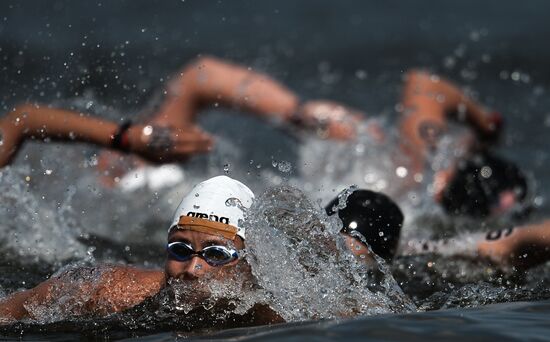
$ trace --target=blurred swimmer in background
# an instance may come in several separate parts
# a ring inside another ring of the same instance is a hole
[[[297,95],[270,77],[240,66],[211,57],[201,57],[186,66],[167,85],[164,99],[157,110],[141,123],[127,121],[120,124],[89,115],[32,103],[25,103],[16,106],[0,120],[0,167],[10,164],[26,139],[46,142],[53,140],[87,142],[116,151],[135,154],[145,160],[156,163],[182,162],[194,155],[207,152],[214,148],[214,140],[211,134],[204,132],[196,123],[197,114],[203,109],[220,105],[251,113],[276,124],[313,130],[317,129],[322,121],[324,137],[336,139],[349,139],[353,136],[354,124],[362,117],[360,113],[334,102],[322,100],[302,102]],[[104,183],[112,186],[129,171],[120,165],[120,153],[102,153],[99,159],[99,167],[107,176],[103,178]],[[133,166],[144,166],[143,162],[136,159]],[[318,108],[323,109],[321,118]],[[175,180],[177,175],[171,174]]]
[[[337,186],[352,184],[365,184],[370,188],[386,192],[399,201],[410,192],[425,188],[429,196],[444,209],[447,214],[480,218],[492,216],[521,217],[529,211],[532,192],[526,175],[515,164],[500,157],[493,150],[502,134],[503,120],[501,115],[478,104],[455,84],[434,74],[418,70],[412,70],[404,74],[401,99],[395,108],[400,114],[395,135],[393,130],[384,131],[378,121],[365,118],[364,125],[357,124],[357,144],[342,148],[334,144],[321,144],[326,147],[325,153],[315,150],[316,146],[311,146],[313,157],[305,160],[304,173],[313,180],[319,178],[319,182],[312,184],[316,189],[325,187],[327,192],[334,189],[321,182]],[[384,154],[382,158],[376,154],[379,149]]]
[[[448,126],[447,118],[453,115],[460,121],[466,123],[471,130],[461,138],[460,148],[453,150],[454,158],[447,166],[435,171],[433,182],[433,191],[434,199],[441,204],[447,213],[480,217],[503,214],[512,212],[523,213],[528,210],[528,183],[525,175],[516,165],[499,157],[490,151],[491,144],[497,141],[502,129],[502,116],[498,113],[489,111],[473,101],[454,85],[436,75],[418,71],[412,71],[407,74],[402,97],[403,113],[400,126],[401,149],[411,158],[411,169],[409,173],[413,178],[427,168],[430,157],[434,153]]]
[[[183,161],[196,154],[209,152],[214,146],[214,138],[196,125],[196,117],[200,110],[211,105],[218,104],[248,112],[270,121],[315,132],[321,137],[342,140],[353,140],[359,133],[357,128],[366,115],[357,110],[326,100],[302,101],[297,95],[269,77],[239,66],[210,57],[202,57],[185,67],[180,74],[168,83],[164,100],[157,111],[141,123],[124,122],[120,124],[74,112],[32,104],[20,104],[0,120],[0,167],[9,164],[26,138],[44,141],[57,140],[90,142],[112,150],[135,154],[146,160],[159,163]],[[429,172],[435,171],[431,188],[434,198],[449,214],[479,217],[526,211],[529,191],[525,175],[516,165],[497,156],[488,147],[497,140],[501,132],[502,118],[500,114],[488,110],[473,101],[455,85],[436,75],[414,70],[405,75],[401,104],[402,114],[399,126],[399,145],[409,161],[404,182],[412,186],[421,182]],[[101,153],[98,166],[104,175],[103,182],[108,185],[128,184],[120,179],[147,179],[144,171],[157,172],[136,158],[132,166],[143,172],[128,172],[130,168],[121,165],[119,153]],[[459,148],[453,151],[450,164],[436,170],[430,165],[430,159],[448,128],[448,120],[452,115],[470,129],[461,139]],[[161,179],[162,187],[179,182],[182,177],[174,167],[170,174],[160,172],[155,178]],[[378,125],[369,125],[365,133],[373,136],[377,142],[384,142],[384,133]]]
[[[182,200],[176,211],[168,231],[168,241],[166,247],[166,260],[164,270],[145,269],[129,266],[116,265],[80,267],[63,271],[31,289],[14,293],[0,300],[0,324],[10,324],[22,319],[42,321],[51,319],[41,315],[53,312],[54,317],[62,317],[69,320],[79,317],[103,317],[132,308],[170,286],[186,285],[180,305],[195,305],[200,308],[200,301],[209,296],[205,283],[217,281],[229,282],[251,278],[250,268],[243,258],[243,250],[245,246],[245,230],[242,224],[245,209],[250,207],[254,199],[254,195],[250,189],[240,182],[225,176],[218,176],[205,181],[195,186]],[[256,304],[242,317],[248,325],[268,324],[283,321],[280,317],[266,305]],[[212,317],[205,322],[213,321]],[[192,298],[198,299],[196,304]]]

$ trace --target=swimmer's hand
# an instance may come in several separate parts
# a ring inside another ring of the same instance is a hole
[[[17,122],[10,117],[11,116],[7,116],[0,119],[0,167],[3,167],[9,164],[17,152],[21,144],[23,135],[22,130],[22,125],[17,125]]]
[[[136,125],[131,127],[128,131],[129,148],[131,152],[135,153],[151,161],[162,163],[176,161],[184,161],[194,154],[209,152],[212,148],[214,142],[212,136],[202,130],[197,125],[189,124],[185,127],[174,128],[174,127],[150,125]]]
[[[357,135],[357,126],[364,116],[361,112],[332,101],[322,100],[314,100],[303,103],[299,108],[294,118],[299,126],[309,129],[315,130],[320,137],[339,140],[353,140]]]

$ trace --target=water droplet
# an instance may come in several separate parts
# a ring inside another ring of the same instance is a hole
[[[483,178],[490,178],[492,174],[492,169],[488,166],[483,166],[481,169],[480,173]]]
[[[398,177],[403,178],[407,176],[408,172],[408,171],[405,167],[401,166],[400,166],[396,168],[395,172]]]
[[[45,170],[44,174],[47,175],[51,175],[53,171],[54,170],[48,169],[46,170]]]
[[[230,172],[230,166],[232,166],[228,163],[226,164],[224,164],[223,169],[224,173],[227,174]]]
[[[282,173],[287,173],[291,171],[292,170],[292,166],[290,162],[286,161],[283,161],[279,162],[277,167],[279,171],[284,172]]]
[[[360,69],[355,72],[355,76],[360,80],[364,80],[366,79],[368,75],[366,71]]]
[[[365,173],[364,179],[365,183],[369,184],[370,183],[374,183],[376,180],[376,175],[373,173],[367,173],[366,175]]]
[[[225,201],[225,205],[229,207],[233,207],[238,206],[242,207],[242,203],[241,202],[238,198],[232,197],[230,198],[229,198]]]

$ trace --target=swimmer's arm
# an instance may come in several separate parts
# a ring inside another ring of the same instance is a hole
[[[49,295],[51,287],[55,285],[56,279],[52,278],[40,284],[34,288],[22,291],[16,292],[4,298],[0,299],[0,325],[5,324],[10,324],[16,321],[29,318],[34,318],[27,310],[25,306],[28,305],[34,305],[45,302]]]
[[[44,141],[45,139],[60,140],[70,140],[94,143],[101,146],[109,146],[111,143],[111,135],[116,131],[117,127],[115,123],[97,118],[81,115],[75,112],[28,104],[23,104],[17,106],[4,117],[0,119],[0,127],[3,137],[3,142],[0,148],[0,167],[9,164],[20,146],[27,139],[34,139]]]
[[[357,122],[363,115],[359,112],[335,102],[323,100],[317,100],[301,103],[297,95],[276,80],[262,73],[212,57],[201,57],[185,67],[177,78],[169,84],[167,91],[167,98],[153,120],[162,122],[181,127],[194,121],[195,115],[202,109],[211,106],[223,106],[233,108],[252,113],[262,118],[307,128],[317,129],[322,125],[326,132],[326,137],[338,139],[347,139],[352,136]],[[351,119],[346,123],[344,119]]]
[[[157,293],[165,285],[165,277],[164,272],[153,270],[147,270],[124,266],[118,266],[103,274],[101,278],[93,282],[83,282],[79,287],[79,291],[73,291],[69,294],[79,300],[78,296],[86,299],[86,305],[82,307],[79,314],[86,315],[98,315],[102,316],[122,311],[137,305],[147,298]],[[63,295],[63,289],[71,279],[64,279],[63,275],[49,279],[34,288],[12,294],[5,298],[0,300],[0,324],[9,324],[19,320],[28,318],[36,319],[31,312],[27,311],[26,307],[33,307],[46,304],[52,301],[57,301],[52,294],[58,292]],[[51,291],[55,288],[62,289],[57,291]]]
[[[235,108],[253,113],[265,118],[278,118],[283,121],[288,121],[295,112],[299,103],[298,97],[283,85],[271,78],[263,74],[244,67],[211,57],[201,57],[186,66],[175,80],[170,83],[167,90],[167,99],[157,115],[165,115],[164,120],[178,125],[182,125],[191,120],[193,115],[199,110],[207,106],[219,105]]]
[[[519,268],[529,268],[550,260],[550,220],[546,220],[540,223],[521,226],[516,228],[490,232],[477,246],[479,256],[486,258],[496,264],[506,266],[515,266]]]
[[[265,304],[256,304],[245,313],[244,317],[241,317],[242,320],[252,325],[267,325],[281,323],[285,323],[285,320],[276,312],[269,306]]]
[[[87,306],[89,313],[103,316],[123,311],[141,303],[146,299],[158,293],[166,285],[166,279],[163,271],[142,269],[128,266],[117,266],[112,271],[106,273],[98,284],[97,289],[90,299]]]
[[[85,142],[112,149],[113,137],[120,128],[116,123],[96,117],[86,115],[71,111],[29,104],[23,104],[16,107],[4,117],[0,119],[0,130],[2,141],[0,145],[0,168],[10,163],[25,140],[30,139],[42,141],[53,140]],[[194,153],[205,152],[210,149],[212,142],[209,136],[193,125],[187,125],[182,128],[169,131],[170,148],[162,149],[154,149],[149,146],[153,136],[145,139],[143,135],[143,125],[131,125],[127,131],[127,141],[125,146],[119,146],[123,151],[134,153],[157,162],[175,159],[183,159]]]
[[[448,114],[453,113],[464,114],[464,118],[478,134],[489,136],[496,133],[498,127],[495,123],[495,117],[486,112],[483,108],[472,100],[455,85],[435,75],[420,71],[414,70],[407,73],[402,95],[403,113],[400,124],[400,131],[403,150],[412,157],[421,165],[424,161],[424,155],[429,149],[434,148],[439,138],[446,128]]]

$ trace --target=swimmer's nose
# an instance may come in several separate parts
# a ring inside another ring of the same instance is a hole
[[[184,268],[182,273],[179,278],[189,280],[196,279],[202,276],[205,272],[205,267],[204,263],[200,257],[195,256],[189,261],[187,263]]]

